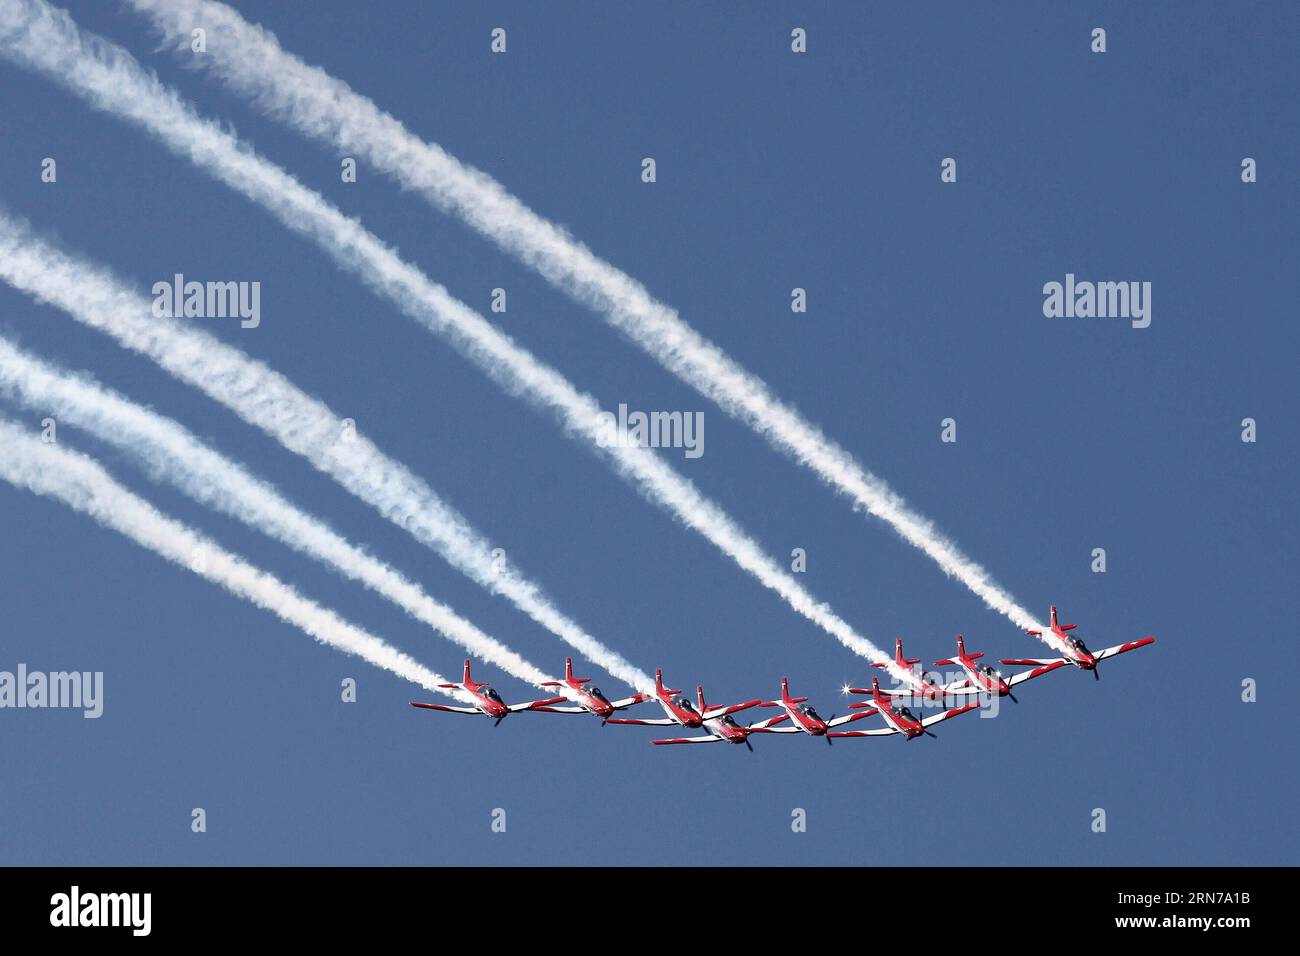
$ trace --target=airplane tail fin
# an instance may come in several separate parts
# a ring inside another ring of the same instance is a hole
[[[666,688],[663,683],[662,674],[662,669],[656,669],[655,684],[656,682],[656,691],[661,695],[665,694],[671,696],[681,692],[677,689]]]
[[[707,709],[704,693],[702,686],[697,686],[697,700],[699,713],[702,715],[706,713]]]
[[[787,676],[781,679],[781,699],[783,703],[790,704],[798,704],[806,702],[809,698],[803,697],[792,698],[790,695]]]
[[[471,682],[471,660],[467,658],[464,662],[463,682],[467,684]]]
[[[1050,609],[1050,621],[1052,628],[1064,631],[1069,631],[1075,629],[1078,625],[1072,624],[1060,625],[1058,617],[1057,608],[1054,604]]]
[[[919,663],[921,659],[911,659],[904,657],[903,650],[903,643],[901,638],[896,640],[896,655],[895,660],[898,665],[905,668],[909,668],[913,665]]]
[[[963,635],[958,634],[957,639],[958,657],[963,657],[969,660],[975,660],[984,656],[983,652],[977,652],[972,654],[968,654],[965,648]]]
[[[575,683],[582,684],[589,682],[590,678],[577,679],[574,677],[573,666],[571,657],[566,657],[566,664],[565,669],[566,681],[571,684]]]

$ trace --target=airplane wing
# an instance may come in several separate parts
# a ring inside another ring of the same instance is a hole
[[[718,735],[705,735],[707,736],[653,740],[652,743],[656,745],[668,745],[709,743],[721,741],[723,738]]]
[[[861,711],[838,717],[835,717],[826,722],[828,727],[837,727],[858,720],[862,718],[871,716],[878,711],[873,710]]]
[[[1053,658],[1033,658],[1001,659],[999,662],[1005,665],[1014,665],[1035,667],[1048,665],[1060,661],[1067,663],[1073,663],[1067,659],[1062,657],[1055,657]]]
[[[617,718],[610,718],[606,723],[617,724],[642,725],[653,726],[677,726],[678,722],[669,718],[653,719]]]
[[[570,698],[558,696],[533,702],[531,706],[535,709],[540,709],[544,707],[550,707],[556,705],[565,704],[570,702]]]
[[[942,713],[933,715],[925,718],[921,721],[922,726],[927,728],[933,725],[979,707],[980,703],[976,702],[947,710]]]
[[[413,707],[449,712],[468,714],[480,714],[481,711],[474,707],[459,707],[437,704],[411,701],[410,703]]]
[[[941,691],[946,695],[953,696],[963,696],[982,693],[984,692],[981,688],[974,686],[969,679],[963,678],[940,687]]]
[[[1131,650],[1146,646],[1155,642],[1155,637],[1146,637],[1140,640],[1131,642],[1104,649],[1094,655],[1097,660],[1103,660]]]
[[[826,736],[835,738],[858,737],[883,736],[892,735],[899,732],[892,727],[886,727],[863,731],[846,731],[830,732]]]
[[[1067,666],[1069,662],[1063,659],[1059,659],[1050,663],[1022,671],[1007,678],[1007,684],[1013,687],[1025,681],[1044,675],[1062,667]]]
[[[545,702],[540,702],[528,707],[529,710],[541,712],[571,714],[580,714],[589,713],[586,709],[580,706],[553,706]]]
[[[549,698],[549,699],[513,704],[507,706],[507,710],[512,713],[538,708],[560,700],[568,700],[565,698]]]
[[[799,732],[799,727],[779,728],[775,730],[770,730],[774,725],[780,723],[789,719],[789,714],[783,713],[775,717],[769,718],[749,726],[748,730],[755,731],[768,731],[776,733],[783,732]]]
[[[708,720],[742,711],[762,704],[761,700],[756,699],[750,701],[725,707],[711,707],[703,715],[704,719]]]
[[[638,693],[626,698],[609,702],[616,710],[626,708],[638,703],[653,699],[652,695]]]

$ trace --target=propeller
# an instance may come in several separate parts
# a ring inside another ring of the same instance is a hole
[[[927,729],[924,732],[925,735],[938,740],[937,735],[936,735]]]
[[[1018,700],[1012,692],[1008,691],[1007,695],[1014,703],[1018,704]]]
[[[1099,682],[1100,678],[1099,670],[1094,662],[1092,670],[1094,675],[1094,679]]]
[[[744,743],[751,753],[754,752],[754,748],[748,738],[747,734],[744,741]]]
[[[829,733],[824,734],[828,746],[833,746],[833,739],[829,735]],[[826,721],[828,730],[830,726],[836,718],[837,714],[833,713],[829,721]]]
[[[495,719],[494,728],[498,726],[504,718],[505,714]]]

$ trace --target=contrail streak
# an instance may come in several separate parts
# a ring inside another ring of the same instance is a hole
[[[25,224],[0,213],[0,278],[39,300],[60,308],[77,320],[108,335],[124,347],[148,356],[173,376],[203,392],[308,461],[480,585],[511,600],[521,610],[611,674],[643,692],[653,689],[653,680],[557,610],[543,591],[508,564],[495,560],[490,543],[412,471],[386,455],[321,402],[295,387],[287,378],[213,336],[175,319],[152,319],[150,301],[92,264],[70,256],[35,236]]]
[[[297,593],[294,589],[224,549],[205,536],[163,514],[115,481],[93,458],[44,443],[11,422],[0,420],[0,477],[16,486],[60,501],[165,558],[183,566],[277,616],[321,642],[358,657],[434,692],[448,681],[383,640],[343,620],[333,613]],[[468,694],[446,694],[467,701]]]
[[[617,472],[651,500],[700,533],[794,608],[855,652],[886,665],[901,681],[903,669],[810,594],[758,546],[729,516],[647,448],[603,446],[599,404],[498,330],[488,321],[395,254],[376,237],[276,165],[261,158],[215,124],[201,119],[187,103],[136,62],[129,52],[103,39],[82,33],[68,15],[38,0],[4,0],[5,21],[0,21],[0,53],[55,80],[97,107],[139,125],[177,153],[273,213],[285,226],[316,241],[345,270],[355,273],[378,294],[385,296],[409,316],[444,337],[505,390],[555,412],[569,435],[586,438],[592,448],[604,453]]]
[[[429,595],[390,566],[348,542],[324,523],[299,510],[273,487],[204,444],[176,422],[135,403],[81,375],[65,372],[28,354],[0,336],[0,395],[29,409],[53,416],[58,422],[86,430],[142,462],[153,478],[171,483],[191,497],[242,522],[327,565],[351,580],[360,582],[477,657],[498,666],[519,679],[539,686],[550,678],[526,660]]]
[[[250,24],[229,6],[205,0],[125,0],[151,18],[164,37],[189,44],[191,28],[202,26],[208,33],[208,51],[187,61],[213,71],[224,83],[304,134],[340,147],[476,229],[585,306],[591,307],[679,378],[762,435],[774,447],[805,466],[868,513],[888,523],[903,539],[932,558],[946,574],[964,584],[990,607],[1025,629],[1043,626],[982,568],[879,478],[867,471],[854,457],[780,399],[760,380],[685,322],[674,309],[655,300],[639,282],[597,256],[561,228],[539,216],[487,174],[461,162],[434,143],[421,141],[398,121],[344,83],[283,50],[271,32]]]

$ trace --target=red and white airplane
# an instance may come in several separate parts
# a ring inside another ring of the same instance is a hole
[[[654,745],[700,744],[726,741],[732,744],[743,744],[752,752],[753,748],[748,738],[751,733],[767,730],[771,725],[786,720],[788,715],[784,714],[750,726],[743,726],[737,723],[731,714],[747,707],[758,705],[761,701],[755,701],[728,708],[709,708],[705,701],[703,687],[697,687],[698,705],[698,713],[705,715],[702,727],[712,732],[707,735],[691,737],[652,740]]]
[[[1001,697],[1006,696],[1018,703],[1011,689],[1018,684],[1066,666],[1068,662],[1063,659],[1054,660],[1015,674],[1008,678],[988,664],[977,663],[978,659],[984,656],[982,652],[968,654],[965,648],[963,636],[957,635],[957,655],[953,658],[936,661],[934,666],[947,666],[960,665],[967,675],[966,679],[946,685],[944,689],[950,693],[985,693]]]
[[[591,679],[574,677],[572,659],[568,656],[565,663],[565,678],[563,682],[557,681],[544,682],[542,686],[558,687],[567,686],[572,693],[567,697],[555,697],[535,703],[531,709],[540,712],[575,714],[590,713],[602,718],[602,723],[618,711],[650,699],[651,695],[639,693],[623,699],[612,701],[605,697],[598,687],[584,687]],[[573,706],[557,706],[573,703]]]
[[[895,663],[910,674],[909,686],[882,691],[891,696],[919,697],[931,700],[941,700],[945,695],[945,689],[926,679],[926,674],[916,674],[913,670],[913,666],[921,661],[904,657],[902,639],[896,639],[896,648]],[[885,669],[888,665],[883,662],[875,662],[870,666]],[[857,690],[856,693],[868,693],[864,690]]]
[[[840,717],[834,715],[829,719],[823,719],[812,706],[806,705],[808,697],[790,697],[788,678],[782,677],[781,682],[781,699],[764,702],[759,706],[768,707],[780,707],[786,712],[783,716],[756,724],[748,728],[749,732],[774,733],[780,734],[801,733],[825,737],[828,744],[832,742],[827,730],[871,715],[871,712],[861,711]],[[789,718],[791,726],[776,727],[772,726]]]
[[[1125,652],[1155,643],[1155,638],[1151,636],[1107,648],[1095,653],[1089,651],[1080,638],[1066,633],[1076,628],[1075,624],[1061,625],[1058,620],[1057,607],[1053,605],[1050,609],[1050,637],[1037,630],[1027,630],[1027,634],[1038,636],[1047,636],[1048,643],[1058,649],[1064,662],[1093,672],[1095,679],[1099,680],[1097,665],[1103,660]],[[1001,660],[1002,664],[1045,666],[1056,662],[1057,658],[1017,658]]]
[[[471,676],[471,661],[466,659],[464,665],[463,683],[459,684],[443,684],[438,687],[445,689],[464,689],[474,700],[474,705],[461,707],[431,703],[411,701],[411,705],[418,708],[465,714],[481,714],[495,719],[495,727],[509,714],[533,708],[539,701],[509,705],[505,703],[496,691],[489,684],[474,681]]]
[[[861,712],[866,716],[879,713],[886,722],[886,727],[863,731],[838,731],[827,734],[833,738],[880,736],[900,734],[907,740],[923,735],[936,736],[927,729],[933,725],[979,707],[979,701],[946,710],[925,718],[919,718],[906,707],[897,705],[895,700],[880,690],[878,678],[873,677],[871,693],[874,700],[853,703],[851,709],[870,708]],[[862,693],[866,692],[855,690],[851,692]]]
[[[663,719],[609,718],[607,723],[656,726],[678,726],[693,729],[705,726],[706,721],[715,720],[759,705],[761,701],[756,699],[727,707],[704,707],[702,690],[699,691],[700,709],[696,709],[686,696],[678,696],[682,691],[663,687],[662,670],[656,670],[656,698],[668,717]]]

